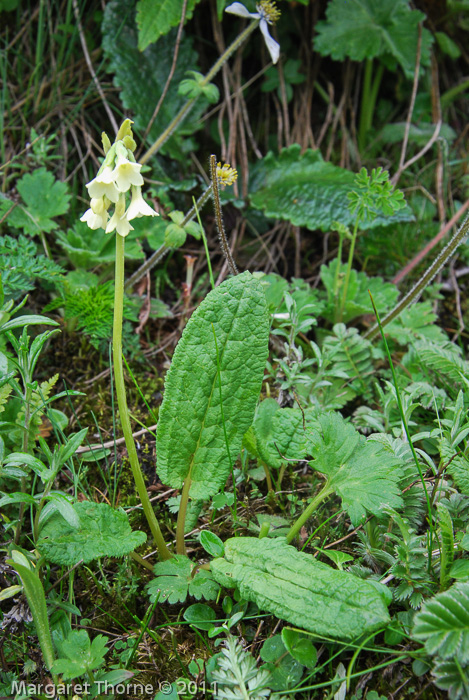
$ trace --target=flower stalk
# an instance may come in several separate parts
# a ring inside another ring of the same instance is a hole
[[[116,235],[115,290],[113,337],[113,363],[115,383],[120,419],[133,477],[141,503],[151,531],[157,546],[160,559],[165,560],[172,556],[166,545],[148,495],[139,462],[131,427],[125,389],[122,356],[122,333],[124,290],[124,260],[125,240],[124,236]]]

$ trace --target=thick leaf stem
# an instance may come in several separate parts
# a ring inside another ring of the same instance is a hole
[[[120,419],[133,477],[141,503],[151,531],[157,546],[159,555],[162,560],[168,559],[172,556],[167,548],[148,496],[143,476],[140,467],[131,427],[126,397],[124,379],[122,356],[122,333],[124,290],[124,264],[125,238],[117,234],[116,239],[115,289],[113,340],[113,360],[115,383]]]
[[[382,328],[399,316],[402,311],[419,298],[421,294],[451,257],[457,248],[463,241],[469,233],[469,215],[464,221],[460,228],[423,275],[410,291],[403,298],[390,313],[385,316],[380,322]],[[380,327],[377,322],[373,327],[363,334],[363,337],[372,340],[380,331]]]
[[[329,482],[326,483],[319,493],[315,496],[301,515],[292,526],[286,536],[287,543],[289,543],[293,540],[310,517],[322,501],[326,499],[332,492]]]
[[[161,147],[185,118],[191,110],[198,98],[193,98],[188,100],[159,137],[140,159],[140,163],[144,164],[152,156],[159,151]],[[229,58],[249,36],[259,24],[259,20],[255,19],[245,28],[219,58],[201,82],[199,87],[203,88],[207,86]]]

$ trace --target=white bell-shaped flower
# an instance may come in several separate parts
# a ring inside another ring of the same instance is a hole
[[[126,157],[120,154],[117,156],[115,168],[112,172],[112,176],[117,188],[121,192],[127,192],[132,185],[137,186],[143,185],[143,178],[140,172],[142,165],[131,161]]]
[[[119,192],[114,181],[113,172],[110,166],[105,166],[101,172],[91,181],[86,186],[91,199],[100,199],[105,196],[113,203],[117,203],[119,196]]]
[[[131,230],[134,230],[126,216],[125,207],[125,195],[122,193],[117,204],[116,203],[115,211],[106,228],[106,234],[116,230],[119,235],[126,237]]]
[[[158,213],[147,204],[143,198],[141,192],[141,186],[132,186],[132,195],[131,202],[128,208],[126,216],[128,221],[144,216],[158,216]]]

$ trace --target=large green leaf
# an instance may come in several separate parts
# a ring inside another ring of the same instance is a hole
[[[448,591],[438,594],[426,602],[416,616],[412,636],[416,639],[425,643],[426,651],[431,654],[436,654],[443,659],[456,658],[463,664],[467,664],[469,660],[469,583],[456,583]]]
[[[144,532],[132,531],[126,513],[121,509],[115,509],[106,504],[83,501],[74,504],[74,509],[80,521],[80,526],[75,528],[63,519],[61,515],[55,514],[47,521],[40,533],[40,537],[37,543],[38,550],[51,562],[67,566],[73,566],[82,560],[86,563],[102,556],[113,556],[118,557],[129,553],[145,542],[146,536]]]
[[[139,31],[138,42],[138,47],[140,51],[146,49],[149,44],[157,41],[159,37],[165,34],[173,27],[178,25],[181,19],[184,0],[140,0],[137,4],[137,23]],[[199,0],[189,0],[186,5],[185,20],[189,20],[192,16],[194,8]]]
[[[283,149],[277,157],[271,152],[254,166],[250,182],[250,197],[252,206],[265,212],[266,216],[290,221],[297,226],[303,226],[312,230],[330,231],[333,221],[339,220],[346,225],[351,225],[355,219],[349,210],[348,193],[354,190],[355,173],[324,161],[319,151],[310,149],[302,153],[300,145],[294,144],[290,147]],[[378,214],[362,224],[361,229],[369,229],[379,225],[387,225],[398,222],[413,220],[413,214],[409,208],[405,207],[391,216]]]
[[[134,7],[133,3],[126,0],[112,0],[106,4],[102,28],[104,53],[109,61],[110,69],[114,74],[114,85],[120,89],[120,98],[124,107],[132,113],[136,130],[144,132],[154,112],[171,69],[174,50],[175,30],[160,38],[157,44],[150,46],[142,52],[138,50]],[[188,70],[197,69],[197,54],[192,48],[192,39],[183,37],[180,45],[177,64],[171,83],[160,110],[149,132],[149,140],[154,141],[161,134],[184,103],[186,99],[177,93],[178,86]],[[180,134],[192,135],[197,130],[197,119],[208,104],[207,100],[201,95],[190,116],[162,148],[180,159],[184,152]]]
[[[307,448],[313,459],[310,466],[327,476],[327,486],[341,497],[343,506],[347,511],[353,524],[357,526],[367,511],[379,515],[382,511],[384,505],[399,509],[403,504],[398,483],[402,473],[399,459],[390,453],[379,443],[370,440],[366,441],[351,424],[346,423],[339,413],[329,413],[317,417],[317,428],[311,431],[307,439]]]
[[[328,637],[351,639],[378,628],[390,621],[380,587],[317,561],[312,555],[299,552],[282,538],[266,539],[240,537],[229,539],[225,544],[225,556],[211,561],[211,569],[215,579],[223,586],[230,588],[237,586],[244,600],[256,602],[259,607],[305,630]]]
[[[425,15],[417,10],[410,10],[408,0],[331,0],[327,6],[326,14],[327,20],[316,23],[317,35],[314,41],[315,49],[323,55],[328,55],[337,60],[342,60],[347,57],[357,61],[384,55],[391,55],[399,62],[408,78],[414,75],[419,23],[425,19]],[[423,29],[421,65],[429,65],[432,37],[428,29]]]
[[[268,349],[269,324],[263,287],[248,271],[228,280],[208,294],[188,323],[178,344],[167,376],[164,399],[160,410],[157,434],[157,470],[162,482],[179,489],[187,479],[191,480],[190,496],[195,499],[207,499],[223,487],[230,472],[230,460],[235,460],[242,444],[243,435],[251,425],[261,386]],[[220,380],[217,367],[217,347],[219,356]],[[220,406],[220,381],[223,402]],[[229,447],[228,455],[223,422]]]

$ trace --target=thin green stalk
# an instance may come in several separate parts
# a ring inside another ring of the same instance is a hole
[[[469,216],[467,216],[463,223],[456,233],[430,266],[424,274],[411,290],[403,298],[390,313],[386,315],[380,323],[382,328],[393,320],[406,308],[412,303],[418,299],[423,291],[430,283],[451,257],[457,248],[463,241],[469,233]],[[380,331],[380,327],[377,322],[373,327],[363,334],[363,337],[372,340]]]
[[[422,484],[425,495],[427,506],[428,523],[430,532],[430,536],[428,546],[428,567],[430,570],[432,555],[431,557],[433,539],[434,535],[433,530],[432,505],[422,470],[416,454],[409,430],[402,404],[396,375],[391,355],[378,313],[371,292],[369,292],[371,300],[376,317],[378,326],[382,337],[391,371],[396,394],[399,411],[401,419],[412,455],[418,471],[420,480]]]
[[[198,203],[195,202],[195,198],[193,197],[194,206],[193,207],[196,212],[198,222],[201,230],[201,234],[204,246],[209,274],[210,281],[212,290],[215,289],[215,285],[211,263],[209,250],[207,241],[204,229],[201,221],[198,207]],[[206,195],[211,189],[212,185],[206,190]]]
[[[321,502],[327,498],[333,491],[330,487],[328,481],[317,495],[313,498],[311,502],[292,526],[286,536],[286,540],[289,544],[293,540]]]
[[[338,319],[339,323],[341,321],[345,307],[350,279],[350,276],[353,262],[354,250],[356,242],[358,231],[359,224],[361,219],[357,217],[352,235],[347,265],[347,268],[343,287],[342,298]]]
[[[121,424],[134,480],[141,503],[151,531],[157,546],[159,555],[162,560],[168,559],[172,556],[166,545],[149,499],[144,480],[140,467],[130,422],[125,390],[122,356],[122,333],[124,290],[124,262],[125,238],[116,233],[115,295],[114,308],[113,346],[113,361],[116,392]]]
[[[206,87],[228,59],[249,36],[259,24],[259,20],[255,19],[247,26],[225,51],[216,62],[200,83],[201,88]],[[140,159],[140,163],[144,164],[153,155],[158,151],[191,110],[197,99],[198,98],[192,98],[185,104],[163,132],[149,149],[145,153]]]

